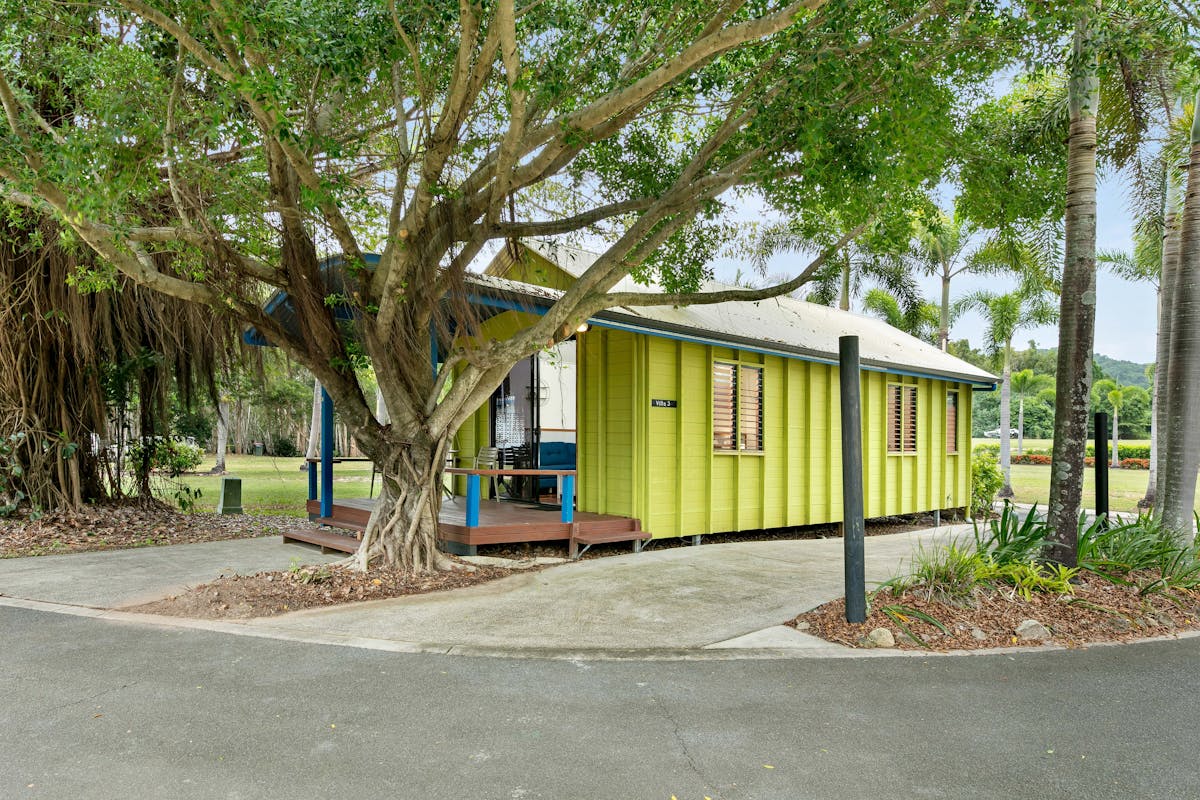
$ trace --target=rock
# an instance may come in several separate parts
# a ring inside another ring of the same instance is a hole
[[[1109,629],[1115,632],[1120,633],[1128,632],[1133,627],[1133,623],[1128,618],[1121,616],[1115,616],[1108,619],[1105,624]]]
[[[806,631],[811,628],[811,624],[806,621],[801,621],[796,624],[796,630],[801,631]]]
[[[1027,619],[1021,622],[1017,627],[1015,632],[1018,639],[1025,641],[1043,641],[1051,637],[1050,631],[1041,623],[1035,620]]]
[[[984,641],[988,638],[986,633],[981,629],[977,627],[971,629],[971,636],[975,639],[979,641]]]
[[[1177,625],[1170,615],[1164,612],[1161,612],[1152,616],[1161,626],[1170,629],[1174,629]]]
[[[873,630],[863,640],[864,646],[872,648],[891,648],[895,647],[895,640],[893,634],[889,629],[880,627]]]

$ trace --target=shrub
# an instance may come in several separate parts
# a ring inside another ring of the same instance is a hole
[[[280,436],[275,438],[272,443],[272,454],[279,457],[294,457],[300,454],[293,440],[287,437]]]
[[[1010,457],[1011,463],[1016,464],[1047,465],[1051,463],[1052,459],[1050,455],[1028,453],[1021,455],[1013,455]]]
[[[164,472],[174,477],[194,469],[202,462],[204,455],[200,447],[181,441],[155,437],[153,439],[136,442],[130,446],[128,454],[129,463],[137,465],[144,456],[144,448],[153,447],[150,457],[150,470]]]
[[[1005,502],[1000,516],[989,521],[983,530],[977,521],[974,525],[975,550],[996,564],[1003,564],[1029,562],[1039,558],[1045,549],[1047,528],[1034,506],[1024,518],[1010,502]]]
[[[1139,458],[1122,458],[1119,463],[1121,468],[1130,469],[1149,470],[1149,459]]]
[[[989,451],[977,448],[971,460],[971,506],[972,514],[976,516],[990,512],[997,493],[1003,485],[1003,475],[1000,469],[996,456]]]
[[[1119,443],[1118,451],[1120,459],[1130,458],[1145,459],[1149,459],[1150,455],[1150,447],[1147,445],[1129,445]],[[1095,449],[1094,445],[1090,444],[1086,446],[1086,455],[1093,458],[1095,454]],[[1105,452],[1111,456],[1111,443],[1108,443],[1105,448]]]

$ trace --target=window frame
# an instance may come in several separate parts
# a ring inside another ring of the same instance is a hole
[[[947,455],[956,455],[960,454],[959,437],[960,428],[959,424],[961,407],[961,393],[957,388],[951,389],[947,388],[946,393],[946,430],[945,443]],[[951,436],[949,415],[951,403],[951,397],[953,397],[954,418],[953,423],[953,436]]]
[[[885,444],[886,454],[890,456],[916,456],[919,451],[919,393],[917,384],[896,382],[886,382],[885,387]],[[899,391],[899,408],[893,403],[894,391]],[[908,448],[911,438],[911,449]]]
[[[710,437],[713,455],[744,455],[761,456],[765,454],[765,365],[720,357],[711,359],[710,374]],[[733,445],[729,447],[719,447],[717,443],[717,407],[716,384],[718,365],[730,368],[732,377],[731,397],[732,401],[731,416],[732,425],[729,435]],[[745,448],[743,408],[744,373],[754,371],[757,375],[758,393],[758,449]]]

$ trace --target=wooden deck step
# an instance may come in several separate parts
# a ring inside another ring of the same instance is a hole
[[[640,530],[640,522],[636,520],[628,520],[628,524],[622,531],[609,523],[599,527],[593,523],[586,526],[574,526],[568,547],[568,557],[576,560],[594,544],[621,542],[635,542],[635,551],[640,550],[641,543],[652,538],[652,533]]]
[[[347,520],[344,518],[335,516],[327,518],[318,518],[312,521],[318,524],[346,530],[353,531],[360,535],[355,538],[361,538],[361,534],[366,531],[367,524]]]
[[[303,529],[287,531],[282,535],[285,543],[292,541],[318,545],[323,553],[333,551],[349,553],[357,552],[359,541],[358,537],[338,533],[328,530],[313,530]]]

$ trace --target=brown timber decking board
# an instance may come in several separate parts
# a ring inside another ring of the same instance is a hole
[[[561,522],[559,510],[543,509],[515,503],[480,500],[480,525],[469,529],[465,523],[466,498],[457,497],[443,502],[439,519],[440,538],[466,545],[564,540],[571,539],[571,524]],[[574,518],[577,533],[611,536],[624,531],[640,531],[639,521],[630,518],[576,511]],[[335,499],[331,518],[322,523],[358,531],[367,525],[374,499]],[[308,501],[307,510],[310,515],[319,515],[319,501]],[[630,539],[646,536],[633,534]]]

